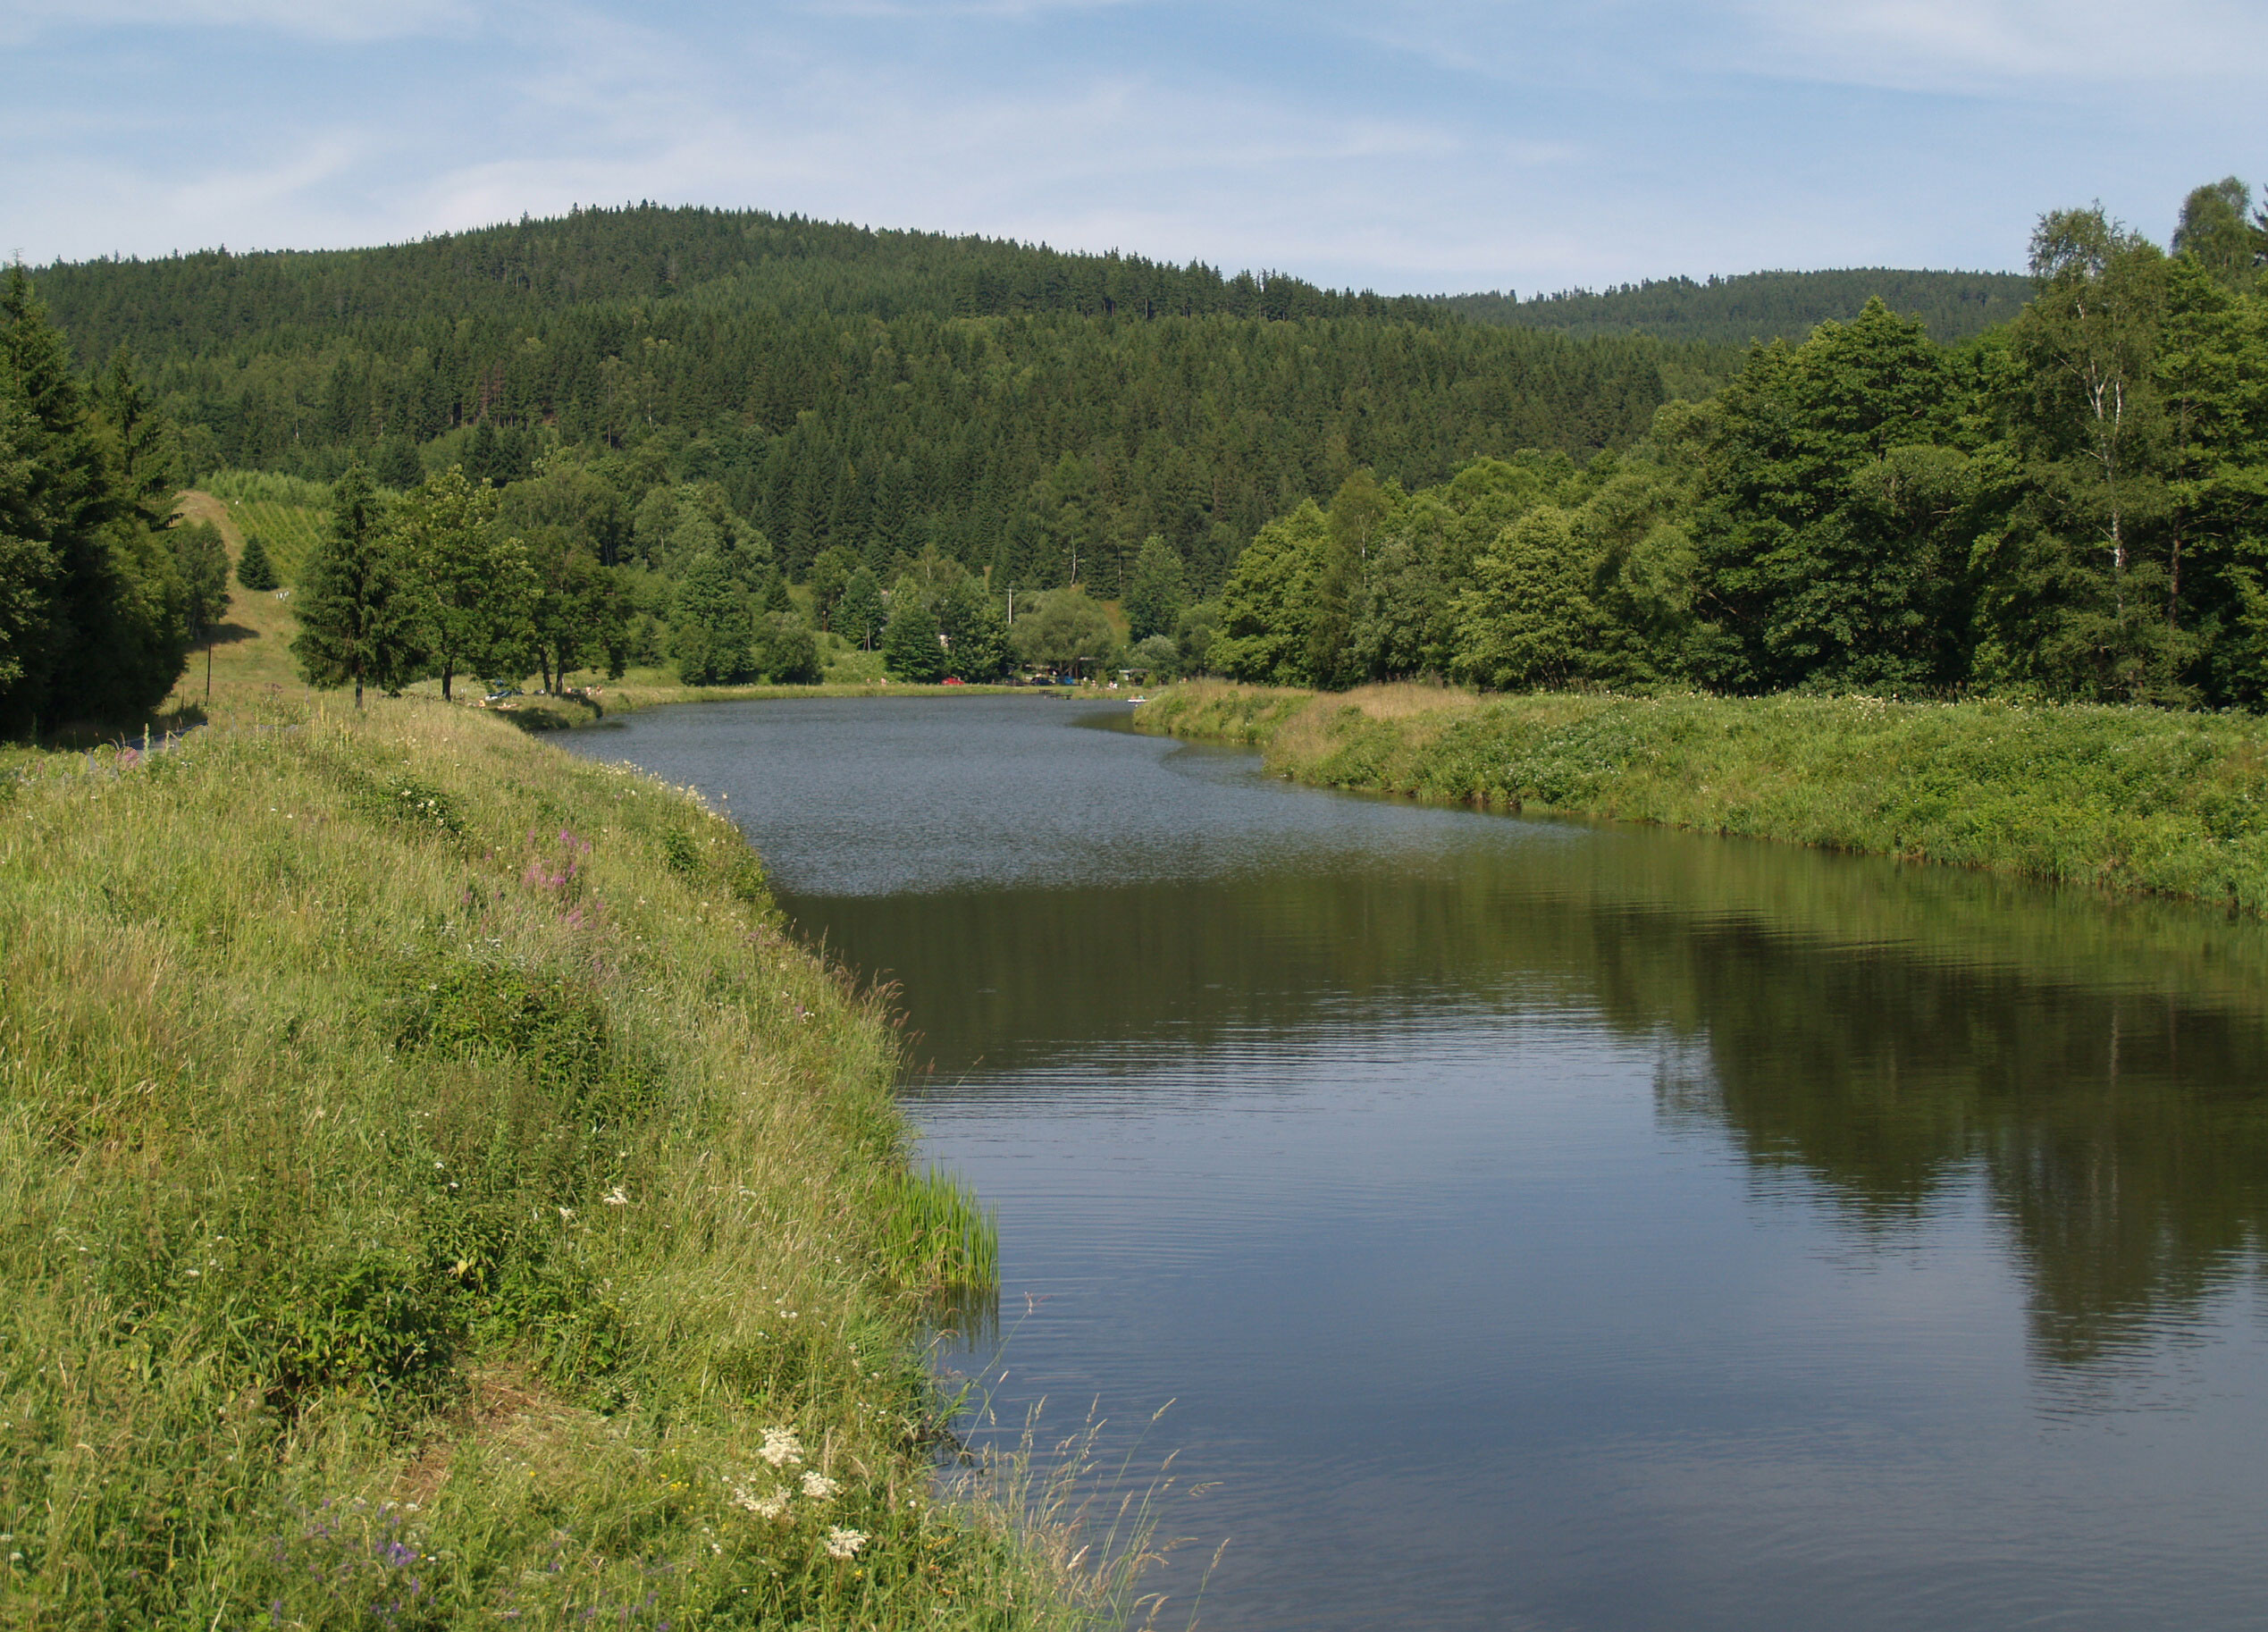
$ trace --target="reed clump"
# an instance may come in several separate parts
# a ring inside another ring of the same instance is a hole
[[[2220,903],[2253,913],[2268,911],[2268,725],[2255,716],[1990,700],[1916,703],[1869,696],[1784,695],[1762,698],[1548,694],[1490,697],[1406,686],[1382,699],[1208,685],[1179,688],[1137,712],[1140,729],[1260,745],[1270,770],[1312,785],[1392,792],[1515,810],[1592,815],[1986,869],[2048,879]]]
[[[893,1098],[896,1036],[876,1005],[783,935],[758,862],[733,828],[682,789],[555,752],[478,711],[402,699],[358,715],[269,703],[229,713],[166,753],[16,753],[0,770],[0,1621],[12,1627],[938,1626],[1082,1624],[1108,1611],[1104,1586],[1030,1542],[1000,1505],[939,1497],[933,1454],[943,1407],[920,1352],[919,1311],[941,1280],[997,1274],[989,1218],[949,1179],[913,1177]]]
[[[996,1289],[999,1280],[999,1249],[996,1211],[982,1202],[972,1189],[953,1174],[933,1168],[923,1173],[892,1175],[883,1203],[880,1249],[885,1261],[900,1281],[911,1285],[956,1289]]]

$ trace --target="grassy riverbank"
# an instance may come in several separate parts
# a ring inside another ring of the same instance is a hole
[[[728,823],[653,779],[564,755],[475,711],[409,700],[351,709],[232,704],[171,753],[15,753],[0,770],[0,1621],[13,1627],[954,1626],[1053,1624],[1105,1608],[1106,1585],[1076,1580],[995,1510],[939,1503],[930,1480],[931,1385],[915,1342],[920,1306],[987,1251],[983,1222],[949,1190],[909,1176],[887,1015],[778,932],[757,860]]]
[[[1261,746],[1270,770],[1310,785],[1386,791],[1519,810],[1589,814],[2229,904],[2255,913],[2268,910],[2268,725],[2255,717],[2004,702],[1904,703],[1860,697],[1633,697],[1557,694],[1493,697],[1418,686],[1376,686],[1334,696],[1197,682],[1179,688],[1137,711],[1142,730]]]

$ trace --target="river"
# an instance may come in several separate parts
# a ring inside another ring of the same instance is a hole
[[[2268,1624],[2268,1336],[2261,1278],[2268,1211],[2268,935],[2202,908],[2101,898],[1957,871],[1605,824],[1548,822],[1297,788],[1262,775],[1256,755],[1133,735],[1123,705],[976,698],[788,701],[668,708],[573,736],[570,746],[699,787],[742,823],[802,935],[869,979],[896,982],[918,1064],[906,1094],[928,1159],[964,1174],[1000,1212],[1000,1314],[945,1361],[985,1381],[1007,1426],[1043,1398],[1046,1435],[1101,1410],[1142,1468],[1176,1451],[1166,1529],[1195,1538],[1154,1577],[1175,1628],[1222,1538],[1199,1612],[1212,1628],[2224,1628]]]

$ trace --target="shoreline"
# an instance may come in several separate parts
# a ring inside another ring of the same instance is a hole
[[[1270,772],[1310,786],[1382,793],[1514,812],[1592,817],[1986,871],[2126,895],[2166,896],[2257,915],[2268,912],[2268,720],[2231,714],[2177,714],[2154,709],[1987,702],[1911,703],[1866,697],[1476,694],[1415,684],[1371,686],[1337,694],[1203,681],[1180,685],[1135,712],[1138,731],[1256,747]]]
[[[595,696],[580,692],[530,695],[516,702],[490,706],[475,703],[464,705],[501,716],[529,733],[585,728],[615,718],[655,708],[736,702],[817,698],[1031,696],[1073,700],[1082,694],[1071,689],[987,684],[959,685],[859,682],[700,687],[636,685],[599,691]]]

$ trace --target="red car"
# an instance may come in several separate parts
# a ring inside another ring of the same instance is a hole
[[[947,686],[962,686],[967,684],[964,680],[957,677],[948,677],[943,680],[942,684]]]

